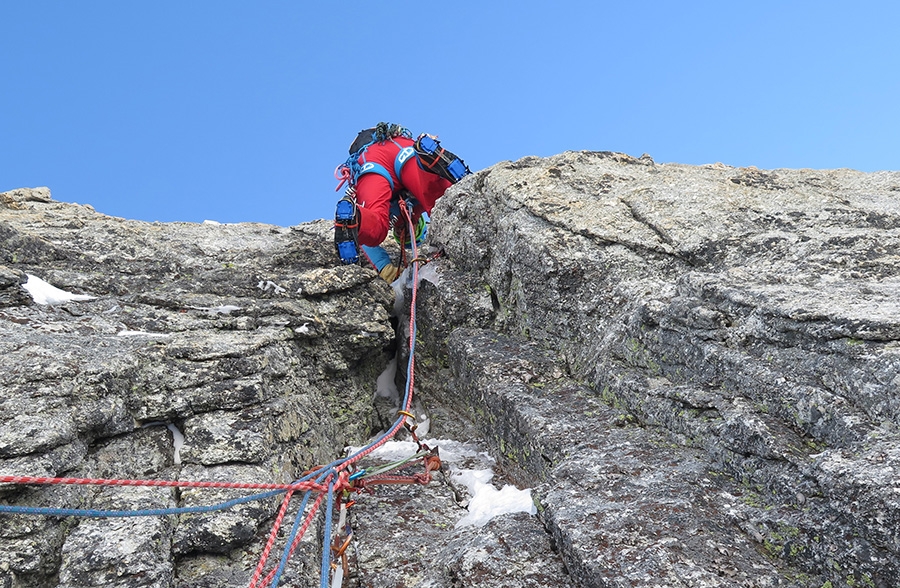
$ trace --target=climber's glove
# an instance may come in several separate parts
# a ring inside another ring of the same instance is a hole
[[[379,273],[379,276],[389,284],[393,283],[398,277],[401,273],[399,267],[391,263],[389,263],[382,268]]]

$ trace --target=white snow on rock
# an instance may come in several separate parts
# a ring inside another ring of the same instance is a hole
[[[397,369],[396,357],[392,357],[385,369],[379,376],[376,381],[376,396],[391,400],[395,405],[399,405],[400,397],[400,393],[395,383],[395,377]]]
[[[418,276],[419,277],[419,281],[424,280],[431,282],[436,286],[440,286],[439,264],[436,262],[432,262],[424,265],[420,268]]]
[[[493,518],[502,514],[521,512],[527,512],[532,515],[536,514],[536,508],[532,499],[530,489],[521,490],[508,484],[498,490],[491,483],[494,474],[492,470],[456,470],[451,473],[451,480],[467,487],[470,497],[467,507],[468,513],[455,523],[455,527],[474,526],[481,527]]]
[[[430,447],[439,447],[441,461],[450,466],[452,484],[467,488],[469,496],[467,507],[468,513],[455,523],[456,528],[467,526],[483,526],[493,518],[500,515],[525,511],[533,516],[537,511],[531,495],[531,489],[520,489],[508,484],[499,489],[492,484],[494,473],[492,469],[468,469],[459,466],[466,458],[479,457],[487,463],[493,463],[493,459],[485,452],[473,444],[450,440],[427,439],[423,442]],[[413,441],[398,441],[392,440],[371,453],[369,457],[387,461],[394,461],[406,458],[418,451],[418,447]],[[352,451],[362,449],[355,447]]]
[[[257,287],[267,293],[271,289],[274,294],[283,294],[287,291],[282,287],[270,280],[259,280]]]
[[[241,310],[241,307],[230,305],[223,305],[215,307],[187,306],[186,308],[194,310],[204,311],[212,315],[216,315],[220,314],[225,315],[229,315],[233,312]]]
[[[32,297],[35,303],[43,305],[51,305],[60,304],[72,301],[82,301],[94,299],[96,297],[88,295],[74,294],[57,288],[37,277],[27,273],[28,281],[23,285]]]
[[[172,336],[170,334],[128,330],[123,330],[119,332],[118,331],[117,336],[122,337],[136,337],[159,338],[168,338]]]

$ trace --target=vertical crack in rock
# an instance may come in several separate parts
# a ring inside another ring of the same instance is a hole
[[[433,341],[438,357],[454,340],[458,348],[445,363],[460,371],[441,392],[458,403],[528,480],[550,478],[543,497],[544,518],[560,545],[568,568],[582,585],[721,585],[892,585],[899,580],[896,534],[888,522],[900,516],[889,477],[898,467],[896,384],[900,361],[897,350],[897,258],[888,252],[898,244],[895,172],[779,170],[777,174],[745,173],[737,183],[733,167],[658,164],[646,175],[614,158],[597,158],[591,169],[580,167],[582,154],[568,153],[527,164],[528,177],[562,178],[576,168],[587,177],[612,177],[609,195],[626,194],[631,217],[679,254],[673,263],[631,248],[636,260],[605,245],[582,241],[578,249],[562,246],[582,234],[583,206],[553,208],[555,239],[526,221],[508,225],[493,241],[489,256],[472,265],[457,234],[467,230],[456,210],[465,206],[469,219],[488,212],[507,187],[516,185],[521,202],[556,201],[559,186],[523,183],[517,167],[493,167],[490,184],[474,195],[465,183],[453,189],[435,212],[433,238],[451,254],[445,273],[458,280],[483,284],[499,305],[491,317],[466,312],[467,290],[436,294],[428,302],[431,325],[454,319],[454,325],[489,329],[491,342],[471,351],[473,333],[442,329]],[[567,457],[547,459],[548,450],[533,447],[553,440],[545,413],[568,425],[593,420],[591,442],[617,464],[640,463],[627,474],[632,483],[647,471],[666,477],[667,499],[708,488],[707,496],[687,498],[684,503],[705,508],[679,520],[662,497],[651,498],[652,510],[639,507],[653,490],[631,493],[607,473],[598,487],[603,499],[566,494],[567,484],[583,489],[582,472],[605,471],[601,455],[566,469]],[[553,388],[519,383],[520,392],[499,383],[514,374],[515,352],[481,381],[478,370],[489,370],[488,349],[505,337],[545,350],[578,379],[580,406],[561,413],[559,396],[545,410],[531,411],[535,432],[523,432],[522,412]],[[589,206],[594,224],[624,244],[638,236],[601,200]],[[659,450],[616,455],[614,447],[636,447],[636,440],[610,445],[608,435],[637,427],[643,444],[653,439]],[[620,519],[587,514],[595,509],[614,514],[617,499],[632,517],[628,526],[616,526]],[[822,205],[818,187],[824,181],[840,198],[842,209]],[[564,289],[556,267],[583,278]],[[673,460],[672,466],[653,466],[649,456],[661,452]],[[653,541],[675,530],[670,545]],[[690,543],[693,535],[706,538],[705,547]],[[784,219],[774,234],[769,219]],[[601,402],[605,409],[592,408],[586,400]]]

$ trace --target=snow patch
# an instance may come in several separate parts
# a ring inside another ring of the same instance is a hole
[[[419,276],[419,281],[425,280],[431,282],[436,286],[440,286],[440,276],[438,270],[438,264],[434,262],[426,264],[420,268],[418,276]]]
[[[223,305],[216,307],[209,307],[187,306],[188,309],[204,311],[208,313],[214,315],[219,314],[228,315],[232,312],[236,311],[241,310],[241,307],[230,305]]]
[[[175,465],[181,465],[181,457],[180,452],[184,444],[184,435],[175,424],[161,421],[152,421],[143,424],[140,428],[145,428],[159,426],[166,426],[168,430],[172,433],[174,450],[173,461]]]
[[[139,331],[123,330],[119,332],[118,331],[117,336],[122,337],[136,337],[159,338],[168,338],[172,336],[170,334],[162,333],[158,333]]]
[[[412,411],[415,416],[415,420],[414,422],[416,435],[422,438],[426,437],[430,431],[430,419],[425,410],[423,405],[414,399],[412,409]]]
[[[494,474],[492,470],[458,470],[451,473],[451,479],[461,485],[465,485],[471,498],[467,507],[468,513],[455,524],[456,528],[467,526],[483,526],[494,517],[504,514],[520,512],[526,512],[532,515],[536,514],[536,507],[532,499],[530,489],[521,490],[508,484],[498,490],[491,483]]]
[[[95,296],[75,294],[59,289],[39,278],[30,274],[26,274],[28,278],[27,282],[23,286],[29,293],[32,297],[35,303],[43,305],[51,305],[60,304],[72,301],[82,301],[95,299]]]
[[[397,366],[396,355],[388,363],[386,367],[376,380],[376,396],[388,399],[399,405],[400,393],[395,382]]]
[[[173,435],[174,455],[173,460],[175,465],[181,465],[181,459],[180,452],[184,443],[184,434],[173,424],[168,424],[167,427]]]
[[[494,460],[485,452],[473,444],[443,439],[427,439],[422,442],[431,447],[438,447],[441,460],[445,464],[450,465],[452,483],[466,488],[469,498],[467,507],[468,513],[455,524],[456,528],[467,526],[483,526],[493,518],[503,514],[525,512],[534,515],[537,511],[531,495],[531,489],[520,489],[508,484],[497,490],[492,483],[494,472],[490,469],[469,469],[459,466],[468,459],[477,458],[483,463],[493,464]],[[372,452],[369,457],[389,462],[402,460],[417,452],[419,447],[412,441],[402,441],[392,440]],[[351,454],[363,448],[350,448]]]
[[[495,463],[489,454],[472,444],[446,439],[434,439],[430,438],[421,441],[431,447],[439,446],[439,451],[442,462],[450,464],[458,464],[469,458],[479,458],[489,463]],[[391,440],[378,448],[368,456],[387,461],[399,461],[419,451],[418,445],[412,441]],[[348,447],[351,454],[364,448],[362,447]]]
[[[286,292],[285,288],[281,287],[270,280],[260,280],[257,287],[265,292],[272,290],[274,294],[282,294]]]

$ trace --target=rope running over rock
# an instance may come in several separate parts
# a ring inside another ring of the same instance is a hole
[[[217,482],[173,480],[140,480],[0,475],[0,483],[28,485],[84,485],[150,487],[244,489],[266,491],[216,504],[204,506],[130,510],[104,510],[0,505],[0,514],[106,518],[172,515],[221,511],[250,501],[263,500],[282,493],[284,497],[257,566],[250,581],[249,588],[276,587],[292,554],[308,529],[322,503],[326,501],[320,588],[328,588],[333,554],[340,558],[349,540],[343,541],[341,549],[332,553],[332,518],[336,495],[341,502],[343,494],[364,489],[375,484],[410,483],[428,484],[430,473],[441,468],[437,452],[420,443],[420,453],[386,469],[381,468],[351,476],[351,471],[358,462],[392,439],[406,425],[418,444],[414,427],[407,425],[413,396],[416,331],[416,304],[419,264],[428,261],[419,257],[416,243],[412,239],[412,286],[409,327],[409,355],[405,393],[398,418],[388,430],[371,443],[347,457],[317,468],[290,484]],[[293,496],[298,491],[303,491],[303,497],[277,568],[260,579]],[[423,459],[425,473],[412,476],[400,476],[387,474],[414,459]],[[414,234],[410,207],[402,206],[402,212],[409,225],[410,234]],[[318,495],[305,512],[314,492]],[[395,129],[382,129],[390,133]]]

